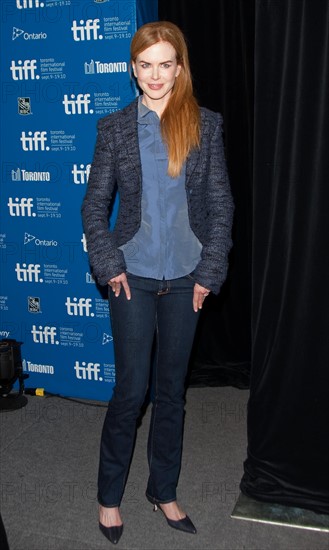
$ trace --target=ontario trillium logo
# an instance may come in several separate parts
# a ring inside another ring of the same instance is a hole
[[[13,26],[12,40],[16,40],[19,37],[24,33],[24,30],[14,27]]]
[[[25,231],[24,238],[24,245],[28,244],[29,243],[34,240],[35,240],[36,237],[35,236],[30,234],[26,232]]]
[[[26,232],[25,231],[24,238],[24,245],[26,245],[33,241],[36,246],[56,247],[58,246],[58,242],[56,240],[52,239],[41,239],[33,235]]]
[[[105,345],[112,341],[113,341],[113,337],[110,335],[106,333],[103,333],[102,345]]]
[[[12,38],[13,41],[22,36],[23,36],[24,40],[42,40],[47,39],[47,34],[44,32],[35,33],[33,32],[31,33],[19,28],[15,27],[13,27]]]

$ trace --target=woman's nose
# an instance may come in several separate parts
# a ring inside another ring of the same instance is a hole
[[[152,78],[154,79],[158,79],[159,77],[159,69],[158,67],[154,67],[152,70]]]

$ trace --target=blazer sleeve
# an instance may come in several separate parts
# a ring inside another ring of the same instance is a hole
[[[88,182],[87,191],[83,200],[81,211],[84,231],[86,237],[88,253],[92,272],[99,284],[104,285],[112,278],[127,270],[122,251],[117,248],[113,234],[109,229],[109,210],[116,184],[114,154],[113,146],[114,140],[110,139],[111,130],[109,122],[102,119],[98,123],[98,133]]]
[[[201,169],[203,171],[202,194],[203,222],[205,229],[201,259],[194,272],[194,277],[197,282],[217,295],[226,278],[228,267],[228,255],[232,245],[231,233],[233,221],[234,205],[229,180],[222,136],[222,116],[218,113],[212,113],[212,118],[215,122],[215,127],[211,123],[208,130],[209,134],[207,142],[208,153],[203,156],[204,164]]]

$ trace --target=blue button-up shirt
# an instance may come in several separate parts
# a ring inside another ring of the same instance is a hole
[[[190,228],[185,185],[185,165],[178,178],[172,178],[167,174],[168,158],[166,147],[161,137],[160,120],[156,113],[150,110],[142,103],[140,97],[138,112],[138,133],[142,170],[142,196],[141,225],[134,237],[119,248],[123,251],[128,272],[139,276],[161,280],[167,280],[179,278],[192,272],[200,260],[202,245]]]

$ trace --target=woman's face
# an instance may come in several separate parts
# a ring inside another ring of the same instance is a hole
[[[158,112],[163,110],[169,98],[176,79],[181,70],[181,66],[177,64],[175,48],[168,42],[158,42],[145,50],[138,55],[135,62],[132,63],[133,70],[139,86],[143,93],[143,99],[146,105]]]

